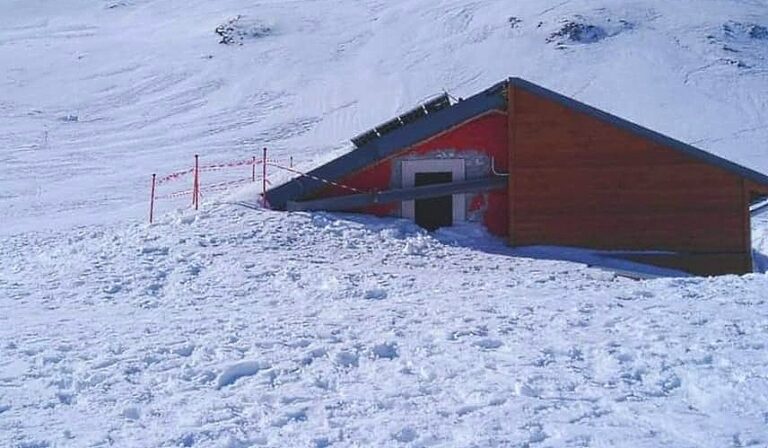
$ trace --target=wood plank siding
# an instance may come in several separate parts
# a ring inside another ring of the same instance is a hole
[[[513,85],[508,88],[509,194],[509,241],[514,246],[537,245],[558,245],[613,250],[646,251],[675,251],[686,256],[667,262],[663,256],[652,257],[655,264],[688,267],[687,271],[703,274],[743,273],[751,270],[751,256],[748,207],[749,193],[757,188],[748,184],[738,175],[651,140],[596,117]]]

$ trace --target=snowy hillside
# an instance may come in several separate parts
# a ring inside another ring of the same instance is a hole
[[[206,161],[247,160],[266,145],[278,159],[293,157],[299,168],[310,168],[350,149],[348,138],[445,89],[460,98],[510,76],[521,76],[768,174],[768,2],[764,0],[599,1],[311,0],[249,2],[230,0],[2,0],[0,12],[0,447],[150,447],[555,446],[718,447],[768,446],[768,275],[635,281],[579,264],[513,257],[509,249],[474,226],[442,231],[431,237],[406,221],[331,214],[288,214],[238,206],[231,201],[256,199],[257,186],[220,196],[206,194],[200,213],[188,209],[188,197],[160,203],[158,223],[146,225],[149,176],[188,168],[196,152]],[[768,220],[753,221],[755,248],[768,254]]]
[[[86,0],[5,0],[0,7],[0,108],[0,206],[6,235],[38,226],[55,227],[144,217],[148,176],[189,166],[194,152],[209,160],[226,160],[252,156],[266,145],[277,155],[291,154],[307,169],[349,150],[348,138],[445,89],[457,97],[473,94],[509,76],[520,76],[764,172],[768,172],[768,117],[768,3],[763,0],[653,0],[622,2],[599,0],[545,1],[440,1],[324,0],[320,1]],[[222,45],[216,27],[231,28],[235,45]]]

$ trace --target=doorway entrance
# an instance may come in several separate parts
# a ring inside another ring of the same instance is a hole
[[[414,200],[402,202],[402,216],[413,220],[422,227],[430,231],[436,230],[437,228],[449,226],[465,220],[466,210],[465,198],[463,194],[456,194],[440,197]],[[459,182],[465,180],[465,170],[464,159],[434,159],[406,160],[402,161],[402,187],[407,188],[444,183]]]
[[[419,199],[415,201],[415,220],[416,224],[429,231],[434,231],[441,227],[451,226],[453,223],[453,200],[451,195],[424,199]],[[415,187],[435,184],[448,183],[452,182],[453,176],[451,172],[434,172],[430,173],[415,173]]]

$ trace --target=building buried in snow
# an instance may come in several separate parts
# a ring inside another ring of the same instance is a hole
[[[750,204],[768,195],[767,176],[586,105],[526,81],[515,77],[453,105],[442,96],[353,139],[357,149],[312,171],[310,175],[348,187],[335,186],[304,176],[290,181],[267,192],[268,202],[277,209],[350,211],[411,218],[428,230],[466,220],[483,222],[491,233],[504,237],[513,246],[564,246],[614,251],[624,259],[706,275],[751,272]]]

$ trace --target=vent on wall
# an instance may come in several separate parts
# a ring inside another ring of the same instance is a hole
[[[448,94],[443,94],[399,116],[380,125],[353,138],[351,141],[359,148],[399,128],[411,123],[418,121],[430,114],[450,107],[451,103]]]

